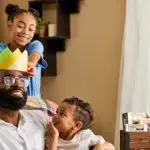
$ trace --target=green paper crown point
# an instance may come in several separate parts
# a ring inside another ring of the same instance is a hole
[[[28,54],[26,50],[25,49],[22,53],[18,48],[16,50],[12,52],[8,47],[4,49],[0,54],[0,69],[7,70],[16,70],[20,71],[27,72],[28,60]]]

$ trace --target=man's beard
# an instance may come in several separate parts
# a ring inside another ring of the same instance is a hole
[[[0,107],[2,108],[9,109],[15,111],[17,111],[25,106],[27,99],[27,93],[24,89],[17,86],[12,86],[8,89],[0,89]],[[21,90],[22,92],[22,96],[14,95],[12,94],[13,90]]]

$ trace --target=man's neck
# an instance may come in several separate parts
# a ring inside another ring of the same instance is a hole
[[[19,118],[19,111],[12,111],[1,108],[0,109],[0,119],[8,123],[10,123],[14,125],[14,126],[18,126]]]
[[[25,51],[24,50],[25,47],[17,45],[16,43],[11,42],[7,44],[9,45],[8,46],[11,51],[15,51],[18,47],[21,51]]]

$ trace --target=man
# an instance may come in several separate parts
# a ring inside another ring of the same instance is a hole
[[[13,52],[8,52],[8,50],[7,49],[0,53],[0,150],[44,150],[45,148],[45,135],[47,131],[46,126],[50,121],[51,123],[51,119],[41,111],[39,110],[23,110],[21,109],[25,106],[27,99],[27,87],[29,82],[28,78],[26,78],[27,67],[28,63],[27,62],[28,58],[27,53],[25,50],[22,54],[18,49]],[[97,144],[95,148],[102,150],[102,148]]]
[[[45,141],[46,125],[50,120],[51,122],[50,118],[41,111],[35,110],[22,110],[22,109],[26,103],[27,97],[27,88],[29,80],[25,77],[25,75],[27,68],[27,60],[28,60],[26,51],[22,52],[24,53],[16,53],[19,55],[14,55],[15,52],[12,52],[10,55],[13,59],[10,60],[9,58],[7,67],[6,69],[6,64],[2,64],[0,61],[0,150],[34,150],[32,149],[39,150],[44,150],[45,145]],[[23,62],[21,58],[25,58]]]

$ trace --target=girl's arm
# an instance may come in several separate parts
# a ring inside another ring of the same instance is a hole
[[[36,64],[37,65],[40,59],[40,57],[41,57],[39,52],[34,52],[30,53],[30,54],[28,58],[28,61],[33,63],[35,68]]]
[[[46,62],[43,58],[43,54],[44,50],[43,44],[39,41],[36,40],[32,42],[27,46],[28,56],[29,54],[28,59],[28,63],[29,61],[28,68],[28,72],[29,76],[34,76],[35,72],[35,68],[37,64],[40,64],[42,68],[46,68],[47,67],[47,63]]]
[[[35,72],[35,68],[38,63],[40,59],[40,53],[38,52],[34,52],[30,53],[30,55],[28,57],[28,75],[30,76],[34,76]]]

